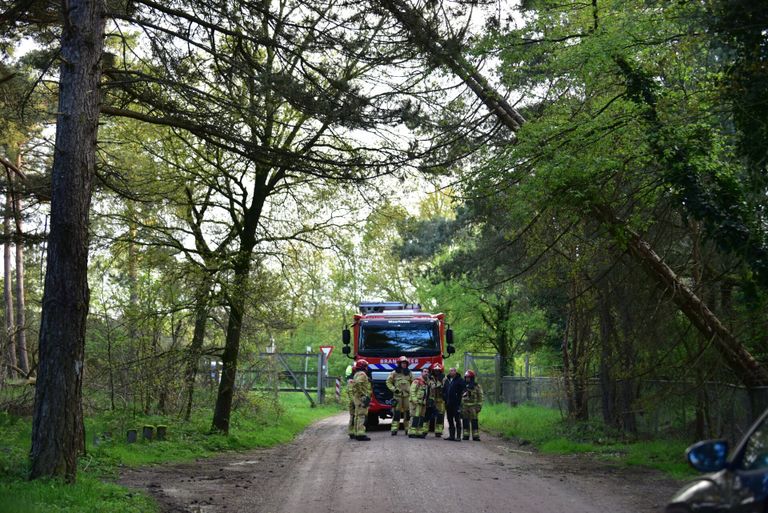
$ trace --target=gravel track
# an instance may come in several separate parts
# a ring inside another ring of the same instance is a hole
[[[346,432],[347,414],[341,414],[315,423],[289,445],[243,453],[229,453],[191,463],[162,465],[126,471],[119,480],[122,484],[147,491],[157,499],[164,512],[213,513],[360,513],[458,512],[471,513],[600,513],[605,512],[644,513],[657,512],[680,484],[649,470],[622,467],[580,456],[548,456],[535,454],[513,443],[485,435],[482,442],[464,441],[458,443],[436,438],[409,439],[401,434],[393,438],[386,429],[370,432],[371,442],[349,441]]]

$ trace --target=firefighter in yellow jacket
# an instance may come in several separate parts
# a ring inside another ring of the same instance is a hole
[[[430,390],[430,397],[434,402],[434,411],[435,427],[434,429],[435,437],[442,437],[446,407],[443,390],[443,386],[445,379],[443,372],[443,367],[440,363],[436,363],[432,369],[429,380]]]
[[[368,441],[371,439],[366,435],[365,428],[365,422],[368,412],[372,390],[370,381],[367,374],[368,362],[362,359],[355,363],[353,378],[350,380],[349,389],[349,393],[351,404],[354,408],[354,439],[361,441]]]
[[[355,430],[355,404],[351,394],[353,380],[355,369],[354,364],[357,362],[352,362],[354,363],[347,366],[345,373],[347,381],[348,408],[349,412],[348,433],[350,439],[356,439]]]
[[[475,373],[471,370],[467,370],[464,376],[466,384],[466,389],[463,395],[462,404],[462,408],[463,440],[468,440],[470,435],[470,427],[472,430],[472,439],[476,441],[480,441],[478,420],[478,415],[482,409],[483,399],[483,394],[482,387],[475,380]]]
[[[430,395],[429,374],[427,369],[422,369],[422,375],[414,379],[411,385],[410,392],[410,404],[411,428],[408,434],[409,438],[426,438],[428,427],[428,419],[426,419],[427,406],[430,399]]]
[[[398,365],[396,369],[390,373],[386,381],[386,385],[393,395],[393,401],[392,405],[393,415],[391,430],[391,436],[397,435],[401,418],[402,419],[406,433],[408,433],[409,427],[409,417],[408,419],[410,389],[413,378],[410,371],[408,358],[402,355],[398,360]]]

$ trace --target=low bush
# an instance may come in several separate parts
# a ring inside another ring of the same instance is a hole
[[[599,422],[566,422],[559,411],[538,406],[524,405],[514,407],[504,404],[489,404],[484,406],[480,416],[480,425],[485,429],[502,437],[515,439],[524,444],[530,443],[543,453],[568,454],[589,453],[601,458],[614,460],[627,465],[637,465],[658,469],[673,477],[679,478],[691,476],[695,473],[684,460],[684,452],[689,443],[679,439],[636,440],[627,438],[619,432],[607,428]]]

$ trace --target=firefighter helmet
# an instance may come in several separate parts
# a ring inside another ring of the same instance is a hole
[[[474,371],[470,370],[467,370],[464,375],[465,379],[474,379],[475,377],[475,375]]]
[[[369,364],[367,360],[363,359],[362,359],[355,361],[355,367],[354,367],[356,371],[365,370],[366,370]]]
[[[435,371],[439,372],[444,370],[443,366],[439,363],[437,363],[431,368]]]
[[[398,365],[404,362],[407,363],[409,363],[409,361],[407,357],[405,356],[400,356],[398,360]]]

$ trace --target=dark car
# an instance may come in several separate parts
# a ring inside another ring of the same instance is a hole
[[[768,412],[767,410],[752,426],[736,447],[729,453],[729,443],[724,440],[714,440],[699,442],[690,447],[686,452],[687,459],[694,468],[707,474],[696,479],[677,492],[665,509],[666,513],[768,513]]]

